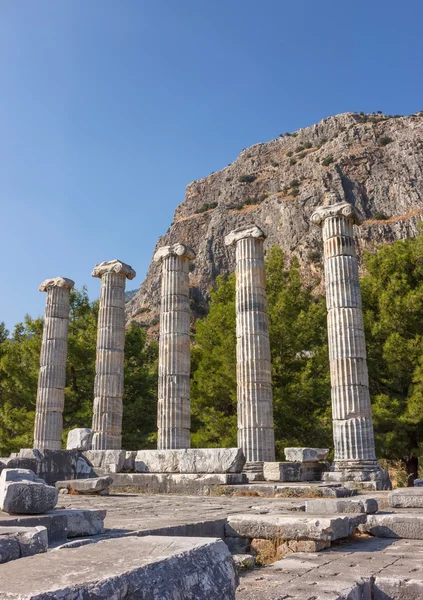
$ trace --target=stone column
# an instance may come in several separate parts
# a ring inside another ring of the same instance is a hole
[[[190,318],[189,291],[189,261],[195,257],[194,251],[178,243],[173,245],[160,248],[154,255],[154,261],[162,263],[161,311],[160,318],[158,410],[158,449],[182,449],[190,447]]]
[[[375,487],[380,488],[382,479],[386,478],[386,472],[382,471],[376,459],[369,390],[363,318],[362,313],[358,266],[354,248],[353,225],[362,225],[363,218],[356,208],[346,201],[318,208],[311,218],[312,222],[321,227],[323,231],[324,253],[324,267],[328,316],[328,329],[333,427],[335,454],[332,472],[325,475],[329,480],[344,481],[380,481]]]
[[[248,463],[252,463],[275,460],[275,453],[273,419],[273,402],[271,380],[271,362],[265,285],[266,285],[263,244],[265,236],[259,227],[252,225],[231,232],[225,239],[225,245],[236,245],[236,324],[237,346],[237,389],[238,411],[238,444],[243,450],[246,457],[248,470]]]
[[[104,262],[95,266],[92,276],[101,279],[101,291],[98,321],[96,371],[94,390],[94,401],[92,426],[93,432],[92,449],[96,450],[105,449],[121,449],[122,415],[122,400],[124,384],[125,307],[125,289],[126,279],[132,280],[136,275],[135,271],[128,265],[118,260]]]
[[[63,412],[64,406],[64,391],[66,376],[66,368],[69,310],[70,291],[75,284],[72,280],[60,277],[44,281],[40,286],[39,290],[47,293],[40,361],[34,434],[34,448],[41,449],[61,450],[62,446]]]

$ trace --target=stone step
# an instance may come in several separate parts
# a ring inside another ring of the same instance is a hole
[[[0,527],[0,563],[4,563],[24,557],[31,556],[41,553],[47,552],[48,544],[47,528],[41,526],[33,527],[21,527],[11,526],[9,527]]]
[[[357,489],[343,487],[341,484],[326,484],[321,482],[311,483],[273,483],[268,482],[264,483],[254,483],[232,486],[228,485],[225,489],[225,495],[256,496],[285,498],[340,498],[349,497],[357,495]]]
[[[322,514],[331,515],[341,513],[347,513],[352,514],[359,513],[372,514],[377,512],[378,508],[378,501],[373,498],[355,498],[353,499],[341,499],[309,500],[305,501],[305,511],[314,514]]]
[[[335,540],[348,537],[354,529],[366,521],[366,514],[359,514],[321,517],[309,515],[305,516],[295,516],[279,514],[264,514],[260,515],[246,514],[237,514],[228,516],[225,532],[227,537],[243,537],[253,539],[261,539],[276,540],[280,542],[292,540],[307,540],[331,542]]]
[[[222,540],[149,536],[140,538],[136,537],[118,538],[79,548],[56,551],[11,562],[3,566],[0,581],[0,597],[10,600],[31,600],[35,598],[70,600],[77,598],[88,598],[122,600],[132,598],[143,600],[222,600],[234,600],[238,578],[230,552]]]
[[[410,539],[423,540],[423,514],[385,513],[377,513],[379,514],[367,515],[367,521],[359,526],[360,531],[371,534],[376,537]]]
[[[42,526],[47,529],[48,540],[49,546],[66,542],[68,538],[97,535],[104,532],[104,520],[106,516],[106,510],[84,509],[86,510],[71,510],[55,509],[44,514],[38,515],[11,515],[0,512],[0,527],[33,527]]]
[[[388,498],[389,506],[395,508],[423,508],[423,487],[410,487],[408,488],[401,488],[394,490],[388,494]]]
[[[195,494],[196,495],[208,495],[213,493],[215,489],[221,486],[232,485],[236,485],[247,483],[247,477],[244,473],[198,474],[160,473],[117,473],[113,475],[113,483],[110,489],[111,492],[121,491],[149,493],[165,493],[185,495]]]

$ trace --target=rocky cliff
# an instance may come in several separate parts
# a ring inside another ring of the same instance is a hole
[[[359,208],[366,218],[364,225],[356,232],[358,254],[377,245],[418,234],[418,221],[423,218],[423,112],[405,117],[348,113],[327,118],[317,124],[243,150],[235,161],[222,170],[187,186],[185,199],[176,209],[173,222],[167,233],[158,240],[156,248],[179,241],[193,248],[197,255],[190,274],[190,284],[193,315],[206,311],[208,292],[217,275],[234,270],[234,250],[224,246],[224,236],[233,229],[251,223],[259,225],[267,234],[265,250],[276,244],[282,247],[287,257],[297,256],[306,274],[321,274],[321,231],[310,224],[310,217],[315,207],[321,204],[328,191],[333,201],[347,200]],[[127,318],[149,325],[153,334],[157,332],[158,315],[160,300],[160,265],[151,262],[146,279],[136,294],[127,304]]]

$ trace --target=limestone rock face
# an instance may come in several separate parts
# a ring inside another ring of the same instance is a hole
[[[29,469],[10,469],[8,468],[3,470],[0,476],[0,509],[8,513],[25,514],[38,514],[46,512],[52,509],[56,506],[58,498],[58,490],[51,486],[47,485],[45,481],[39,478]]]
[[[75,428],[68,432],[67,443],[66,450],[91,450],[91,445],[93,432],[91,428]]]
[[[360,262],[363,249],[373,249],[375,245],[417,235],[417,224],[423,217],[423,117],[415,115],[397,118],[372,117],[373,122],[356,113],[347,113],[327,118],[316,124],[298,131],[296,136],[285,136],[244,149],[233,163],[223,169],[187,186],[185,200],[175,209],[174,220],[167,233],[158,240],[156,249],[179,242],[191,246],[197,255],[190,273],[190,297],[197,314],[206,307],[208,292],[217,275],[234,271],[235,255],[231,247],[225,247],[224,239],[232,230],[255,223],[266,232],[265,251],[275,245],[281,246],[288,260],[296,255],[306,277],[317,276],[322,280],[321,232],[309,222],[311,215],[322,203],[325,193],[332,191],[340,200],[346,200],[356,206],[366,219],[360,230],[355,231],[356,253]],[[161,264],[152,262],[145,280],[137,294],[126,305],[127,320],[136,320],[152,327],[150,331],[157,336],[160,302]]]
[[[296,448],[293,447],[289,448],[285,448],[284,452],[287,461],[298,462],[312,462],[325,461],[329,453],[329,449],[313,448]]]
[[[199,449],[195,449],[175,450],[144,450],[138,451],[135,460],[135,471],[145,473],[183,473],[187,474],[228,473],[241,473],[245,462],[245,457],[241,448],[219,448]]]

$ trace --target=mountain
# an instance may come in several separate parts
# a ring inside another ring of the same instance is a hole
[[[175,209],[174,220],[167,233],[159,238],[155,247],[181,242],[193,248],[197,255],[190,273],[190,292],[194,316],[203,315],[207,309],[208,292],[217,275],[234,271],[234,249],[224,247],[224,236],[233,229],[251,223],[259,225],[267,235],[265,250],[276,244],[282,247],[288,260],[296,255],[305,274],[321,276],[321,256],[322,246],[321,231],[310,223],[310,216],[328,193],[334,201],[347,200],[359,208],[367,220],[357,232],[357,250],[359,258],[364,250],[399,239],[417,235],[419,222],[423,217],[423,112],[405,117],[379,114],[347,113],[329,117],[314,125],[243,150],[235,161],[222,170],[187,185],[185,200]],[[160,266],[152,261],[145,280],[136,294],[127,304],[127,319],[139,321],[149,327],[152,334],[157,335],[160,300]]]

